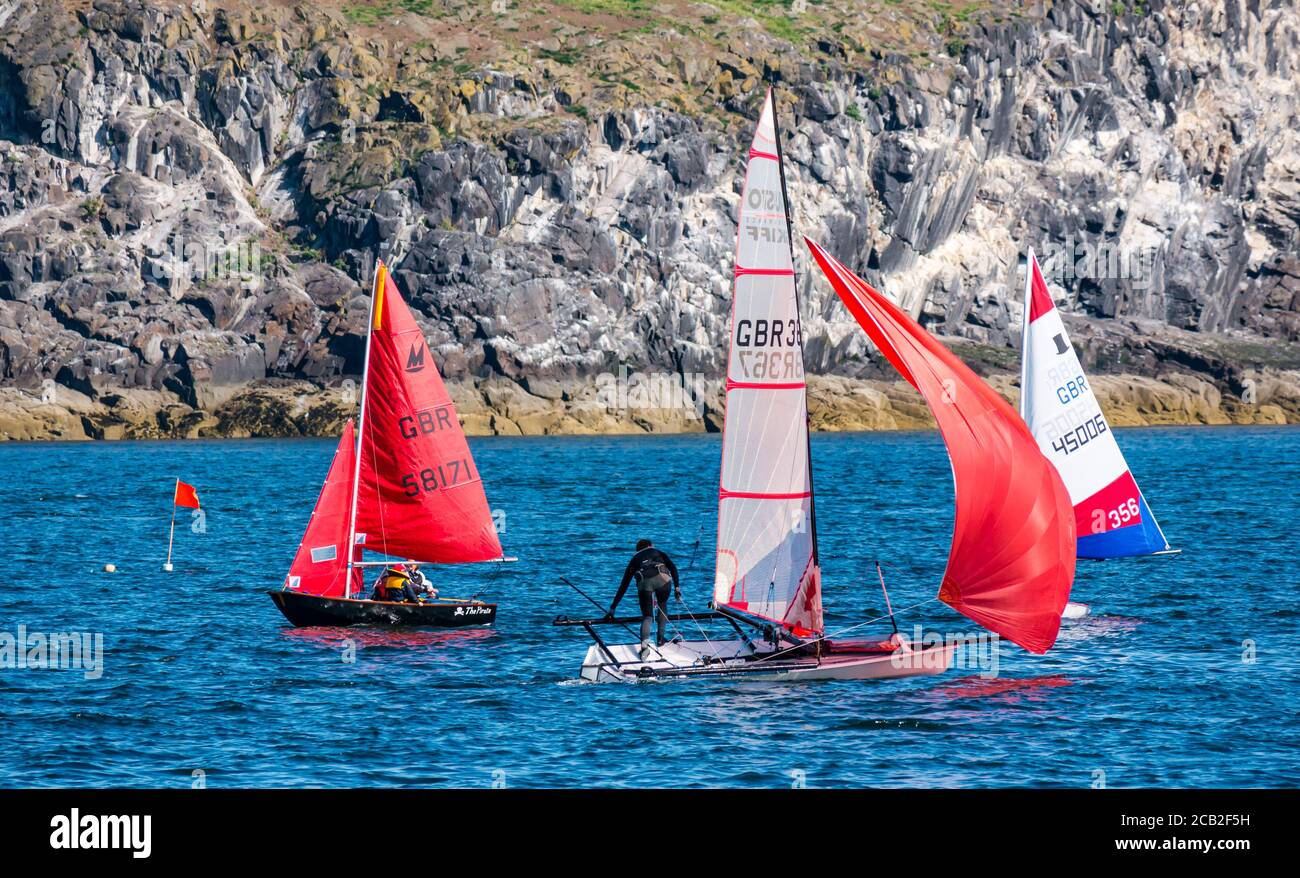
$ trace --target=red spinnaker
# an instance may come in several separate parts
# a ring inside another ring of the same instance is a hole
[[[941,600],[988,629],[1034,653],[1045,653],[1055,642],[1076,566],[1074,510],[1063,482],[1019,416],[995,391],[909,316],[813,242],[805,239],[815,258],[846,307],[897,370],[921,393],[934,415],[948,450],[954,475],[956,508],[953,540],[939,596]]]
[[[285,582],[287,588],[307,594],[328,597],[347,597],[349,591],[358,591],[363,587],[361,569],[353,569],[353,588],[347,591],[343,586],[347,579],[347,548],[351,492],[355,461],[355,433],[350,419],[345,426],[332,462],[306,530]],[[360,549],[354,549],[354,558],[360,560]]]
[[[424,335],[382,263],[377,268],[361,455],[356,532],[365,549],[429,562],[450,563],[485,561],[502,558],[502,551],[479,475],[452,402],[426,344]]]

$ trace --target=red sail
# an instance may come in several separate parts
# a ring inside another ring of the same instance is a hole
[[[377,268],[365,401],[356,530],[359,542],[368,550],[430,562],[453,563],[500,559],[502,552],[480,478],[452,402],[417,323],[382,263]]]
[[[1056,470],[1042,454],[1026,425],[1003,399],[913,319],[807,238],[813,255],[844,304],[897,370],[922,394],[935,417],[948,450],[954,475],[956,508],[953,540],[939,598],[988,629],[1034,653],[1045,653],[1056,641],[1062,612],[1067,602],[1075,569],[1075,522],[1070,498]]]
[[[345,426],[328,473],[304,535],[285,582],[286,588],[312,595],[346,598],[344,584],[347,580],[347,555],[350,503],[355,461],[355,433],[350,419]],[[353,574],[353,592],[362,589],[361,571],[358,567]],[[354,552],[359,559],[360,551]]]

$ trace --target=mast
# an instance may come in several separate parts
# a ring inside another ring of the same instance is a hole
[[[812,548],[812,559],[815,566],[820,567],[815,508],[815,491],[811,453],[811,433],[810,414],[808,410],[806,385],[807,379],[806,363],[802,363],[804,369],[805,437],[809,491],[809,523]],[[776,104],[775,86],[771,90],[773,130],[776,148],[778,172],[780,181],[787,231],[787,245],[790,251],[792,269],[794,261],[791,202],[788,193],[784,171],[784,162],[779,121]],[[803,357],[804,338],[802,324],[802,308],[798,287],[797,277],[793,285],[799,331],[800,357]]]
[[[163,568],[164,572],[171,572],[173,568],[171,561],[174,541],[174,531],[176,507],[176,495],[179,489],[179,479],[177,476],[174,488],[168,551],[167,560]]]
[[[1028,389],[1027,385],[1028,373],[1029,339],[1032,285],[1035,255],[1031,246],[1026,257],[1026,276],[1023,301],[1024,307],[1024,312],[1022,316],[1022,331],[1019,412],[1023,420],[1028,421]]]
[[[366,396],[376,301],[386,279],[386,269],[381,259],[377,260],[370,304],[368,311],[367,328],[358,424],[356,452],[356,463],[354,468],[349,517],[347,552],[347,573],[345,585],[345,597],[351,597],[351,586],[354,567],[356,524],[362,454],[366,416]]]

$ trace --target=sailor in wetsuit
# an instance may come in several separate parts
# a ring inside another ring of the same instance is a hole
[[[681,596],[678,570],[669,556],[653,546],[649,539],[640,539],[636,545],[636,551],[626,567],[616,595],[607,613],[607,618],[612,618],[631,581],[635,578],[642,619],[640,628],[641,648],[641,659],[649,659],[651,651],[649,645],[652,616],[657,616],[657,645],[663,646],[666,641],[667,606],[671,587],[680,602]]]

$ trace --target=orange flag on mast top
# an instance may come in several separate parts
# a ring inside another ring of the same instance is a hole
[[[175,490],[174,499],[174,505],[189,508],[200,508],[200,503],[195,487],[177,479]]]

